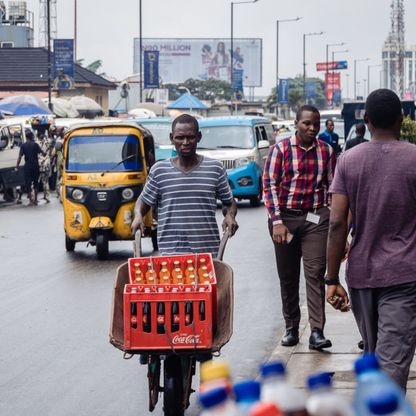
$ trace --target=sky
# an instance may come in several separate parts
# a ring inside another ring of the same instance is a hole
[[[337,60],[347,60],[350,68],[342,73],[343,96],[347,93],[347,74],[349,74],[348,90],[351,97],[353,93],[353,75],[354,59],[371,59],[367,62],[357,62],[358,94],[364,94],[364,81],[367,77],[368,66],[381,64],[381,49],[390,29],[390,0],[258,0],[255,4],[234,4],[234,38],[263,38],[263,86],[255,89],[255,94],[267,96],[275,84],[276,52],[276,20],[303,17],[299,22],[280,23],[279,38],[279,78],[292,77],[303,72],[303,33],[324,31],[324,35],[307,37],[306,48],[307,76],[324,76],[315,70],[315,63],[326,61],[326,45],[345,42],[345,46],[331,47],[330,51],[350,50],[336,55]],[[103,71],[119,80],[133,73],[133,38],[139,35],[139,0],[78,0],[78,39],[77,56],[89,63],[97,59],[103,60]],[[231,0],[142,0],[143,37],[188,38],[221,37],[230,38]],[[72,38],[74,33],[74,0],[57,0],[57,11],[58,19],[57,30],[58,38]],[[405,0],[406,45],[416,45],[416,25],[411,23],[416,13],[416,0]],[[28,8],[35,13],[35,47],[39,37],[39,0],[27,0]],[[371,67],[371,89],[379,87],[379,67]]]

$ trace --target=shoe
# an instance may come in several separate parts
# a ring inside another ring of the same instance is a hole
[[[46,203],[50,203],[50,199],[48,198],[44,198],[46,202]]]
[[[312,330],[309,340],[309,348],[312,349],[320,350],[324,348],[328,348],[332,347],[332,344],[330,340],[325,338],[322,330],[316,328]]]
[[[281,341],[281,345],[283,346],[287,346],[288,347],[297,345],[299,342],[299,334],[298,329],[288,329],[283,337]]]
[[[364,350],[364,341],[362,340],[360,340],[357,345],[360,350]]]

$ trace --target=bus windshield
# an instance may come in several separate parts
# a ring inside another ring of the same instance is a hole
[[[142,157],[138,138],[133,135],[114,135],[108,136],[104,135],[100,136],[78,136],[71,138],[68,144],[68,148],[66,162],[66,170],[78,172],[93,172],[109,170],[116,172],[131,171],[141,171],[143,167]],[[124,162],[117,164],[124,160]]]
[[[254,147],[254,140],[252,127],[247,126],[217,126],[213,127],[201,127],[202,139],[197,147],[200,149],[236,148],[241,149],[249,149]]]
[[[169,135],[171,131],[171,124],[161,124],[163,123],[158,124],[144,123],[142,125],[150,131],[153,137],[155,145],[157,148],[159,146],[172,145],[171,141],[170,140]]]

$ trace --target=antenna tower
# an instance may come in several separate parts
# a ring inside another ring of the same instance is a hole
[[[57,0],[44,0],[40,0],[40,10],[39,33],[39,46],[47,48],[48,44],[48,22],[47,9],[48,1],[50,2],[50,28],[51,40],[56,39],[57,37]]]

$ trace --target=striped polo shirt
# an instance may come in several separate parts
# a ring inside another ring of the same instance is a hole
[[[143,202],[152,207],[158,206],[158,238],[159,250],[162,255],[207,252],[217,255],[220,238],[216,219],[217,199],[228,206],[234,200],[227,179],[226,172],[220,161],[208,158],[203,156],[200,163],[188,172],[182,171],[176,167],[170,159],[157,162],[151,169],[146,183],[140,197]]]

